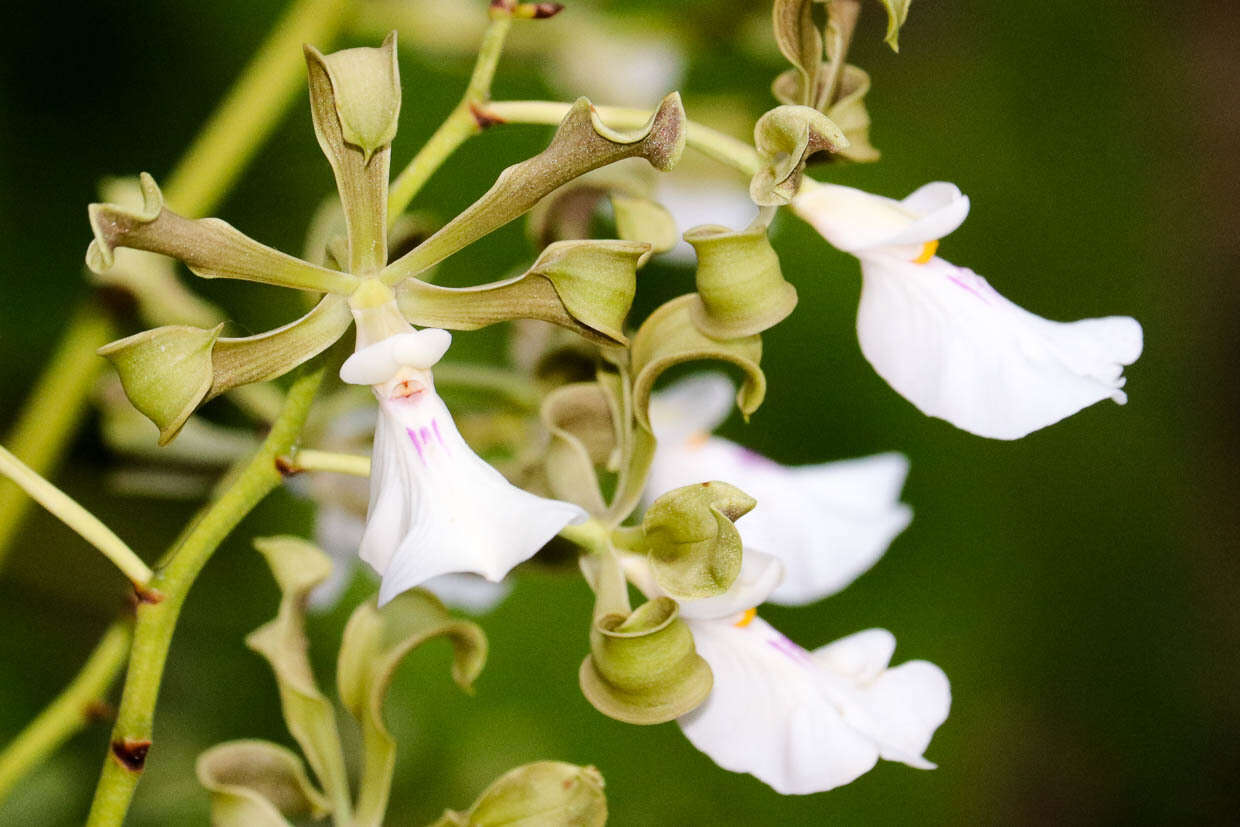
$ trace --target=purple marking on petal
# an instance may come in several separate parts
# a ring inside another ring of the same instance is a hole
[[[429,428],[425,426],[422,426],[419,431],[419,435],[423,444],[428,447],[430,446],[431,438],[431,432]]]
[[[765,641],[771,646],[781,653],[804,664],[812,662],[808,652],[781,634],[776,633],[776,637]]]
[[[425,458],[422,444],[416,431],[411,428],[406,428],[406,431],[417,451],[419,457],[425,464]]]
[[[446,449],[447,447],[440,430],[437,419],[438,418],[432,419],[432,428],[436,438],[440,445]]]

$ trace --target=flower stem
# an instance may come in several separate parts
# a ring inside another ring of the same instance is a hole
[[[224,538],[283,478],[276,459],[293,452],[316,391],[325,372],[322,366],[312,368],[305,368],[288,391],[284,408],[262,445],[229,486],[186,535],[164,566],[159,568],[149,584],[164,597],[158,603],[139,602],[129,666],[111,742],[92,805],[88,825],[120,825],[139,781],[151,743],[155,706],[170,643],[181,608],[196,577]]]
[[[4,798],[23,777],[73,735],[97,717],[103,696],[124,664],[132,637],[132,623],[126,620],[114,622],[108,629],[77,675],[58,697],[15,737],[0,755],[0,802]]]
[[[753,175],[760,169],[761,161],[756,151],[750,144],[690,120],[686,126],[686,145],[747,175]],[[487,103],[480,111],[483,116],[507,123],[517,123],[558,125],[570,109],[571,104],[548,101],[500,101]],[[619,129],[635,129],[644,126],[654,112],[649,110],[604,106],[597,106],[596,110],[600,118],[609,126]]]
[[[298,0],[284,15],[173,172],[163,190],[167,202],[191,218],[211,210],[286,111],[305,76],[301,45],[306,40],[330,41],[346,22],[353,0]],[[114,326],[103,308],[88,305],[73,317],[56,351],[26,403],[7,442],[14,454],[40,475],[47,475],[57,464],[84,411],[88,397],[104,364],[94,351],[116,337]],[[0,564],[30,501],[17,486],[0,479]]]
[[[489,98],[490,90],[498,63],[512,20],[506,15],[493,16],[485,32],[467,89],[457,106],[391,184],[388,203],[388,221],[390,226],[398,219],[432,175],[461,144],[482,130],[485,122],[477,116],[482,106]]]
[[[275,127],[305,81],[305,70],[302,43],[327,44],[345,24],[353,6],[352,0],[298,0],[288,8],[175,168],[163,189],[168,204],[187,216],[197,216],[209,211],[229,189],[245,165]]]
[[[85,304],[74,315],[55,353],[45,369],[22,411],[8,440],[13,455],[37,474],[44,474],[58,463],[85,410],[87,399],[102,363],[94,352],[114,337],[115,329],[105,310],[93,304]],[[0,563],[4,558],[10,542],[31,501],[20,486],[4,478],[0,483]]]
[[[0,472],[18,485],[36,501],[95,547],[112,562],[141,590],[146,588],[152,576],[151,570],[122,540],[94,515],[69,496],[35,472],[6,449],[0,446]]]
[[[282,469],[287,473],[299,473],[309,471],[325,471],[361,477],[370,477],[371,459],[363,455],[308,449],[298,451],[292,458],[282,460]]]

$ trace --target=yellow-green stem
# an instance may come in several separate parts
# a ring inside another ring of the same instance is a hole
[[[315,393],[324,375],[322,366],[304,370],[287,393],[284,409],[260,448],[227,489],[202,516],[164,566],[157,570],[149,585],[163,596],[160,601],[139,603],[133,642],[121,703],[87,824],[95,827],[122,823],[140,778],[152,740],[154,713],[167,655],[180,610],[197,575],[225,537],[283,479],[276,460],[294,451]]]
[[[283,468],[286,473],[317,472],[331,472],[361,477],[370,477],[371,459],[363,455],[308,449],[298,451],[292,458],[284,460]]]
[[[0,755],[0,802],[23,777],[67,740],[94,720],[102,709],[103,697],[124,664],[132,636],[132,622],[125,620],[114,623],[106,632],[77,675],[58,697],[15,737]]]
[[[57,465],[84,412],[87,399],[103,361],[94,352],[115,337],[116,330],[105,310],[89,302],[75,313],[55,352],[26,403],[7,441],[12,454],[37,473],[44,474]],[[32,501],[19,486],[7,479],[0,479],[0,564],[4,559],[10,542]]]
[[[120,569],[137,588],[143,589],[149,584],[152,572],[133,550],[99,519],[69,496],[35,472],[4,448],[0,446],[0,473],[20,486],[27,494],[95,547]]]
[[[505,15],[493,17],[485,32],[472,75],[462,100],[391,184],[388,203],[388,221],[390,226],[397,220],[431,176],[460,145],[483,128],[478,118],[479,107],[489,99],[491,85],[512,20]]]

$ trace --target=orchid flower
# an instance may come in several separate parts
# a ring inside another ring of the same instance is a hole
[[[736,401],[733,382],[721,373],[701,373],[682,380],[653,395],[649,411],[658,444],[645,491],[647,504],[663,493],[682,486],[713,479],[733,482],[757,500],[757,506],[736,524],[745,545],[779,558],[788,576],[771,592],[770,601],[782,605],[804,605],[840,591],[872,566],[911,519],[911,509],[898,500],[908,468],[907,458],[895,452],[851,460],[793,467],[782,466],[731,441],[709,434],[727,418]]]
[[[847,187],[807,181],[791,206],[830,243],[862,260],[863,284],[856,326],[863,354],[885,380],[923,412],[981,436],[1012,440],[1051,424],[1107,397],[1124,404],[1122,368],[1136,360],[1142,351],[1142,327],[1130,317],[1108,317],[1065,323],[1050,321],[1026,311],[1000,295],[980,275],[935,256],[939,240],[957,228],[968,214],[969,200],[954,185],[942,182],[927,184],[900,202]]]
[[[586,514],[576,505],[538,497],[514,486],[472,451],[457,429],[449,411],[435,391],[431,369],[449,347],[451,335],[440,329],[414,330],[390,299],[370,307],[353,307],[358,339],[356,351],[343,365],[339,374],[346,383],[370,385],[380,405],[374,443],[367,521],[358,554],[382,576],[379,604],[436,576],[454,572],[473,572],[498,583],[514,566],[532,556],[567,524],[585,520]]]
[[[727,593],[713,598],[680,601],[680,616],[689,624],[698,654],[708,662],[715,680],[709,696],[699,707],[677,720],[688,740],[726,770],[751,774],[782,794],[807,794],[829,790],[857,779],[883,758],[926,770],[936,766],[922,757],[936,729],[946,719],[950,705],[950,684],[941,669],[927,661],[910,661],[889,669],[895,637],[884,629],[867,629],[810,652],[791,641],[757,615],[756,607],[772,594],[783,576],[783,565],[770,555],[746,549],[740,576]],[[660,595],[648,562],[640,555],[626,554],[623,561],[626,574],[649,598]]]

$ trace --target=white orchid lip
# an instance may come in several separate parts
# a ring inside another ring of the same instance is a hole
[[[875,252],[921,263],[929,262],[937,249],[937,242],[960,226],[968,215],[971,201],[955,185],[947,182],[931,182],[899,201],[841,185],[808,183],[793,203],[793,209],[835,247],[862,257]]]
[[[427,370],[443,357],[451,343],[451,333],[435,327],[392,335],[358,350],[347,359],[340,369],[340,377],[345,383],[361,385],[379,385],[389,381],[404,367]]]

